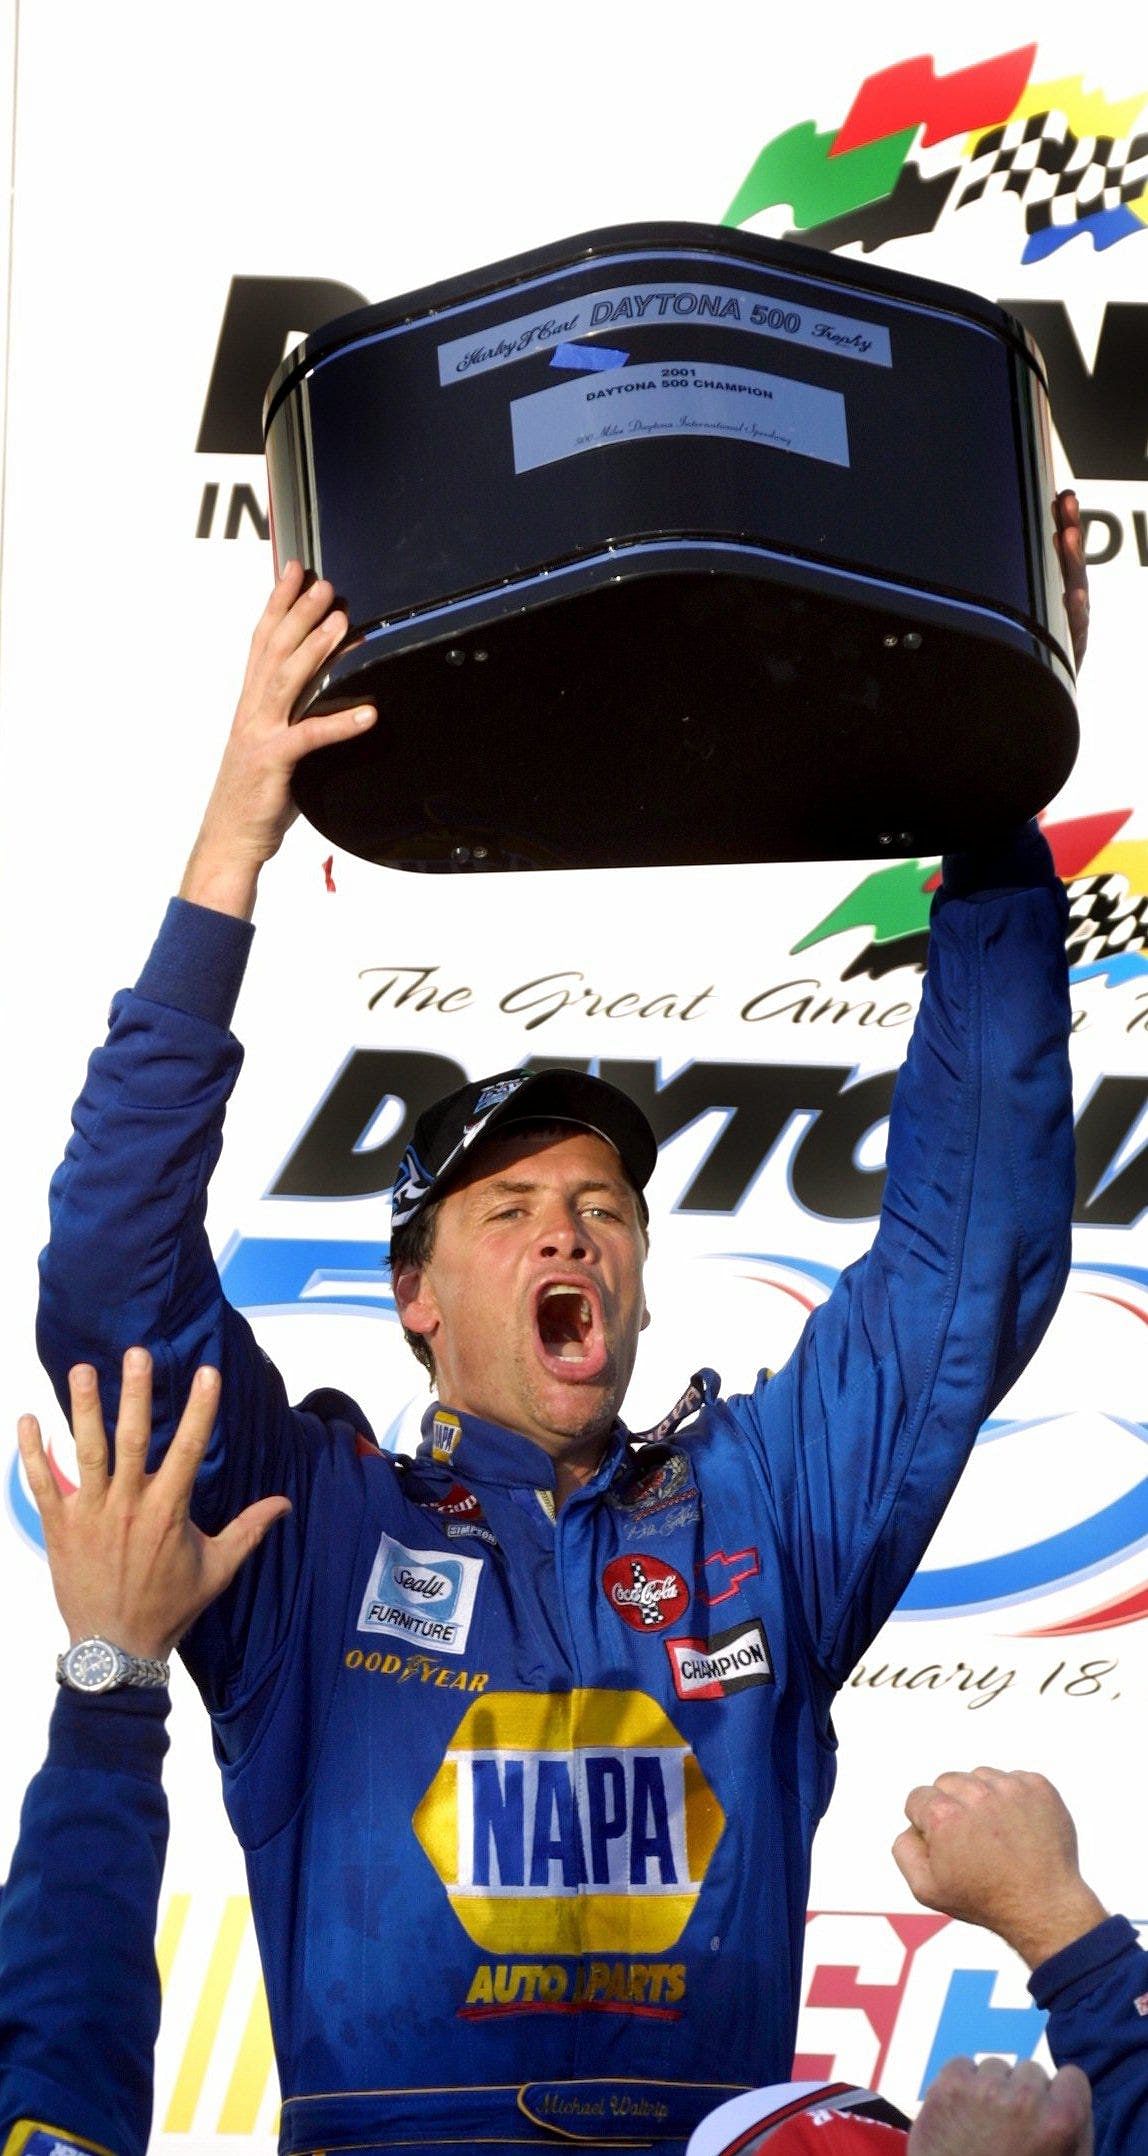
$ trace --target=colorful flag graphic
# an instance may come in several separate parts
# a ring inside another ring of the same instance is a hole
[[[1115,839],[1132,812],[1120,809],[1042,826],[1058,873],[1066,884],[1070,912],[1065,947],[1075,981],[1103,976],[1110,988],[1148,973],[1148,842]],[[929,909],[941,876],[939,862],[902,861],[871,873],[791,949],[794,956],[823,941],[855,928],[868,929],[872,936],[841,973],[842,981],[862,976],[877,979],[899,968],[923,969],[927,954]]]
[[[859,242],[866,252],[894,240],[933,230],[944,211],[966,208],[1000,193],[1016,195],[1023,204],[1026,234],[1022,262],[1038,261],[1079,235],[1101,250],[1144,230],[1148,220],[1148,132],[1132,133],[1147,100],[1144,93],[1113,101],[1101,90],[1085,90],[1082,76],[1058,78],[1041,85],[1029,81],[1037,47],[1030,45],[940,77],[931,56],[916,56],[864,80],[840,129],[820,132],[810,119],[765,143],[722,221],[742,225],[772,208],[789,207],[797,234],[829,249]],[[924,174],[910,152],[953,143],[952,168]]]

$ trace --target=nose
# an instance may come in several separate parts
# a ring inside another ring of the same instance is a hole
[[[538,1257],[546,1260],[561,1259],[580,1262],[590,1261],[596,1254],[596,1248],[583,1217],[573,1210],[566,1211],[559,1203],[552,1215],[539,1230],[536,1247]]]

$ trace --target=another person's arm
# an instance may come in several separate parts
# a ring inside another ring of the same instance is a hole
[[[161,1782],[169,1698],[165,1684],[86,1695],[62,1686],[53,1711],[47,1759],[28,1787],[7,1885],[0,1896],[0,2149],[22,2141],[21,2126],[35,2121],[54,2138],[78,2137],[118,2156],[144,2156],[151,2122],[153,2056],[160,2002],[153,1941],[169,1821]],[[54,1482],[34,1416],[20,1422],[20,1449],[41,1516],[56,1597],[72,1644],[96,1637],[147,1663],[163,1663],[181,1634],[224,1587],[287,1505],[275,1496],[251,1508],[211,1541],[196,1530],[187,1513],[191,1487],[209,1438],[219,1394],[218,1373],[200,1370],[162,1469],[150,1478],[144,1471],[150,1428],[150,1366],[138,1352],[125,1365],[114,1474],[110,1470],[94,1370],[81,1367],[70,1374],[79,1474],[78,1490],[65,1496]]]
[[[908,2156],[1093,2156],[1090,2095],[1086,2077],[1070,2065],[1051,2078],[1029,2061],[1011,2068],[1001,2059],[949,2061],[932,2085],[908,2139]],[[1124,2156],[1131,2156],[1132,2144],[1127,2144]]]
[[[1148,1958],[1126,1918],[1110,1915],[1080,1874],[1074,1821],[1055,1788],[1040,1774],[981,1768],[970,1774],[952,1772],[910,1792],[905,1808],[911,1824],[895,1841],[893,1854],[914,1895],[926,1906],[997,1933],[1033,1971],[1029,1987],[1037,2004],[1049,2012],[1048,2039],[1055,2062],[1082,2068],[1093,2087],[1097,2156],[1125,2156],[1148,2139],[1148,2019],[1142,2009],[1148,1997]]]

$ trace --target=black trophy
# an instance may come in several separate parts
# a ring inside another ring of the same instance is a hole
[[[931,853],[989,835],[1038,811],[1067,778],[1077,744],[1073,664],[1054,547],[1047,387],[1037,348],[1015,318],[971,293],[725,228],[669,223],[607,228],[343,317],[305,339],[280,367],[267,393],[265,431],[276,554],[332,579],[352,628],[295,715],[377,699],[382,721],[367,736],[308,757],[295,773],[296,798],[314,826],[338,845],[376,862],[417,870],[605,867]]]

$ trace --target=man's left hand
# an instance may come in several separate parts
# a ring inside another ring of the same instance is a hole
[[[1088,638],[1090,608],[1087,567],[1084,554],[1084,540],[1078,499],[1073,489],[1061,491],[1054,501],[1053,511],[1056,528],[1055,544],[1063,580],[1065,602],[1072,642],[1075,666],[1078,674],[1084,657]]]

